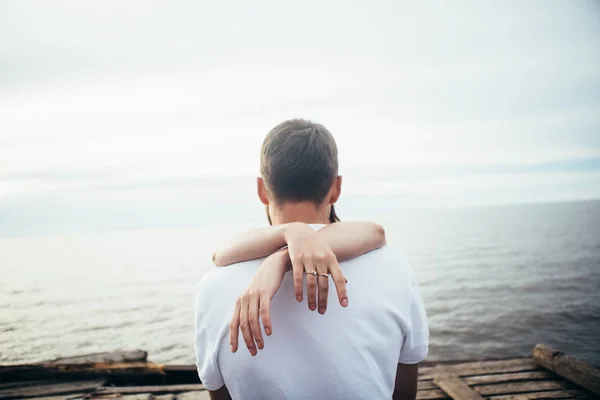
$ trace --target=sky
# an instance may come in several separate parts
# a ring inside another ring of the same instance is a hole
[[[398,207],[458,207],[600,198],[600,3],[593,1],[414,2],[308,1],[294,3],[277,1],[105,1],[101,2],[8,0],[0,3],[0,235],[40,234],[126,227],[213,223],[218,220],[263,217],[255,192],[260,145],[268,130],[283,120],[299,116],[325,124],[337,140],[344,183],[341,208],[364,207],[382,199]]]

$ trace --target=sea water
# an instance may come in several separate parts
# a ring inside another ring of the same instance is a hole
[[[436,210],[407,210],[375,212],[369,218],[385,225],[389,245],[398,247],[407,253],[418,276],[429,319],[431,335],[429,360],[527,356],[536,343],[544,343],[600,366],[600,201],[542,204]],[[210,254],[220,241],[249,226],[242,223],[181,228],[129,230],[62,235],[0,238],[0,364],[16,363],[49,359],[61,356],[125,348],[147,349],[153,361],[165,363],[193,363],[193,303],[195,283],[211,268]],[[347,288],[351,298],[351,282]]]

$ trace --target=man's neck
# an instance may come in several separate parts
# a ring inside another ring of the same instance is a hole
[[[308,224],[329,224],[328,207],[316,207],[313,203],[307,202],[286,204],[282,206],[273,206],[270,212],[272,223],[276,225],[294,222],[302,222]]]

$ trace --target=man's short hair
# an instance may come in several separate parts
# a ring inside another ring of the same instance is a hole
[[[260,171],[268,189],[277,203],[310,201],[318,205],[322,204],[334,181],[338,174],[338,166],[337,147],[334,139],[330,132],[322,125],[301,119],[292,119],[280,123],[268,133],[262,145]]]

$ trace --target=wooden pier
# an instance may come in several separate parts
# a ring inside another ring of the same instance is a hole
[[[162,365],[149,362],[145,351],[104,353],[61,359],[36,364],[0,366],[0,399],[72,400],[77,399],[172,400],[209,399],[208,393],[199,380],[194,365]],[[455,362],[423,363],[420,369],[417,399],[424,400],[452,399],[459,400],[484,399],[507,400],[562,399],[600,399],[600,371],[570,356],[554,351],[543,345],[537,345],[531,357],[514,359]]]

